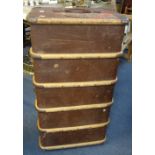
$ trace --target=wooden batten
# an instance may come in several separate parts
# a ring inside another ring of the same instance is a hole
[[[33,75],[33,83],[36,87],[49,88],[57,88],[72,87],[84,87],[95,86],[110,85],[115,84],[117,80],[117,78],[113,80],[109,80],[95,81],[78,82],[67,82],[51,83],[39,83],[35,81],[35,77]]]
[[[37,122],[37,126],[39,131],[49,133],[61,132],[72,131],[81,130],[86,129],[90,129],[103,127],[107,126],[110,122],[110,117],[107,122],[94,124],[85,125],[77,126],[69,127],[55,128],[47,128],[45,129],[40,127],[39,120]]]
[[[35,101],[35,107],[38,112],[47,112],[45,113],[52,112],[59,112],[66,111],[81,110],[92,109],[105,108],[112,105],[113,101],[105,103],[91,104],[84,105],[74,106],[60,107],[46,108],[42,108],[38,107],[37,102],[37,98]]]
[[[32,24],[34,23],[35,24],[57,24],[72,25],[78,24],[83,25],[90,25],[88,24],[95,25],[123,25],[127,23],[125,20],[124,24],[121,20],[117,19],[116,20],[114,19],[109,19],[111,20],[107,19],[85,19],[85,20],[74,18],[70,19],[72,18],[59,19],[61,18],[57,19],[47,18],[42,17],[34,20],[29,19],[31,20],[28,21]]]
[[[42,50],[41,52],[40,50],[39,53],[34,52],[31,47],[30,52],[30,54],[32,58],[47,59],[89,59],[104,58],[115,58],[120,57],[123,53],[122,51],[118,52],[108,53],[77,53],[69,54],[65,53],[61,54],[43,54]]]

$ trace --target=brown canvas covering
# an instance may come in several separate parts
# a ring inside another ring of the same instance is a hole
[[[69,111],[51,112],[38,112],[38,121],[40,128],[45,129],[54,128],[58,128],[69,127],[78,126],[94,124],[106,122],[108,121],[109,115],[110,107],[105,107],[107,108],[85,109]]]
[[[60,148],[63,148],[63,145],[72,144],[86,143],[88,142],[99,141],[104,142],[105,137],[106,127],[99,127],[101,128],[88,129],[72,131],[63,132],[49,133],[44,132],[40,132],[40,141],[41,147],[45,147],[44,149],[48,149],[46,147],[51,146],[60,146]],[[54,147],[52,148],[55,149]]]
[[[113,89],[114,85],[109,85],[105,86],[101,86],[85,87],[78,87],[60,88],[40,88],[36,87],[35,90],[37,98],[38,106],[41,108],[61,107],[70,106],[82,105],[95,104],[108,102],[112,101],[113,93]]]
[[[95,53],[120,52],[121,50],[121,45],[124,34],[124,25],[94,25],[95,26],[87,25],[81,25],[83,26],[75,25],[48,25],[50,24],[42,25],[32,24],[31,29],[31,38],[33,51],[37,53],[57,53],[55,54],[62,53]]]
[[[46,83],[46,82],[50,83],[51,82],[73,82],[92,81],[99,81],[104,79],[107,80],[111,80],[116,78],[117,69],[118,63],[118,59],[114,58],[112,59],[75,59],[55,60],[48,60],[34,59],[33,65],[34,64],[35,81],[38,82],[42,83],[42,82]]]

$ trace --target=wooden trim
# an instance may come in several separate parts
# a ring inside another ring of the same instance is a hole
[[[116,58],[122,55],[123,53],[122,51],[118,52],[108,53],[76,53],[68,54],[70,53],[54,54],[43,54],[43,52],[42,51],[38,51],[41,53],[37,53],[33,52],[32,48],[30,48],[30,54],[32,58],[47,59],[89,59],[104,58]]]
[[[92,109],[105,108],[112,105],[113,101],[105,103],[92,104],[84,105],[73,106],[61,107],[46,108],[39,108],[37,104],[37,98],[35,101],[35,107],[38,112],[47,112],[45,113],[54,112],[59,112],[68,111],[79,110]]]
[[[43,17],[43,16],[39,18],[28,18],[28,21],[32,24],[58,24],[73,25],[77,24],[84,25],[90,25],[88,24],[95,25],[123,25],[127,23],[128,22],[127,18],[126,20],[116,19],[99,19],[95,18],[97,19],[76,18],[53,18]]]
[[[117,79],[117,78],[113,80],[109,80],[95,81],[78,82],[65,82],[49,83],[39,83],[35,81],[35,76],[33,76],[33,80],[32,78],[33,83],[36,87],[49,88],[57,88],[72,87],[83,87],[98,86],[107,85],[111,85],[115,83],[116,83]]]
[[[40,136],[39,138],[39,145],[41,149],[46,150],[51,150],[60,149],[71,148],[76,147],[87,146],[100,144],[105,142],[106,141],[106,137],[102,140],[87,142],[80,143],[68,144],[63,145],[49,146],[43,146],[41,143]]]
[[[45,128],[45,129],[40,127],[39,120],[37,120],[37,126],[39,131],[49,133],[61,132],[72,131],[81,130],[85,129],[89,129],[98,128],[106,126],[110,123],[110,119],[108,119],[108,121],[103,123],[93,124],[79,126],[69,127],[55,128]]]

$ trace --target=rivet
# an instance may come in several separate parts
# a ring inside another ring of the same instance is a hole
[[[106,112],[106,109],[103,109],[103,112]]]
[[[46,12],[43,10],[38,11],[41,13],[42,13]]]
[[[57,68],[59,67],[59,64],[53,64],[55,65],[52,67]]]
[[[77,66],[76,71],[79,71],[79,67],[78,68]]]
[[[46,17],[43,15],[38,16],[41,18],[42,18]]]
[[[98,95],[94,96],[97,98],[100,96]]]
[[[64,72],[67,74],[69,74],[69,71],[67,70]]]

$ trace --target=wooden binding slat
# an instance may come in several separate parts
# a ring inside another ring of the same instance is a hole
[[[37,122],[37,126],[39,131],[49,133],[61,132],[72,131],[81,130],[85,129],[89,129],[98,128],[106,126],[110,123],[110,117],[107,122],[94,124],[85,125],[77,126],[69,127],[55,128],[48,128],[44,129],[40,127],[39,120]]]
[[[32,48],[31,47],[30,52],[31,57],[35,58],[44,59],[89,59],[104,58],[116,58],[122,55],[123,53],[122,51],[118,52],[108,53],[76,53],[68,54],[70,53],[54,54],[43,54],[43,52],[39,51],[41,53],[37,53],[33,52]]]
[[[35,77],[33,75],[33,80],[32,78],[33,83],[36,87],[49,88],[56,88],[71,87],[82,87],[97,86],[107,85],[111,85],[115,83],[116,83],[117,79],[117,78],[113,80],[109,80],[95,81],[78,82],[67,82],[51,83],[39,83],[35,81]]]
[[[40,18],[33,19],[31,18],[28,19],[31,24],[33,23],[36,24],[60,24],[75,25],[75,24],[86,25],[90,24],[93,25],[123,25],[127,24],[128,20],[127,20],[123,22],[121,21],[123,20],[117,19],[88,19],[72,18],[47,18],[47,17],[45,18],[44,16],[40,16]]]
[[[51,112],[59,112],[66,111],[81,110],[90,109],[105,108],[109,106],[112,105],[113,101],[105,103],[91,104],[84,105],[72,106],[60,107],[46,108],[42,108],[38,107],[37,102],[37,98],[35,101],[35,107],[37,111],[42,112],[48,112],[46,113]]]

